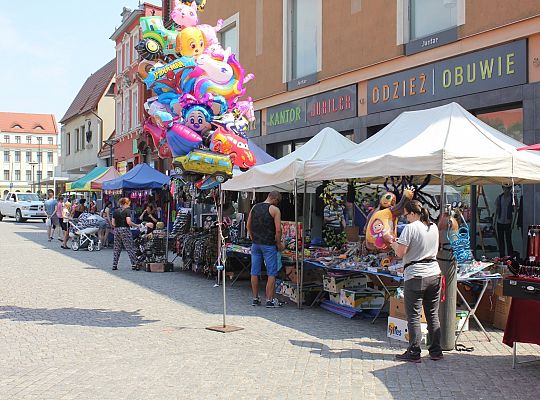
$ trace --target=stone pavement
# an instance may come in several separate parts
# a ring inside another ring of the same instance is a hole
[[[107,249],[97,252],[61,250],[58,242],[47,243],[43,223],[16,224],[5,219],[0,225],[0,399],[333,399],[434,399],[439,398],[480,399],[538,399],[537,383],[540,378],[540,364],[524,365],[512,371],[510,349],[501,344],[502,332],[492,331],[493,342],[486,342],[478,332],[464,333],[464,343],[476,347],[473,353],[449,352],[443,361],[435,362],[426,359],[420,364],[404,364],[393,361],[393,355],[404,348],[402,343],[386,339],[384,320],[373,325],[367,320],[348,320],[318,308],[298,310],[292,304],[280,309],[253,308],[247,282],[239,282],[228,289],[229,323],[246,329],[226,335],[209,331],[204,327],[221,324],[221,288],[213,288],[213,282],[187,272],[161,274],[130,271],[126,254],[122,253],[120,271],[110,271],[112,252]],[[539,347],[523,344],[519,349],[524,359],[540,355]]]

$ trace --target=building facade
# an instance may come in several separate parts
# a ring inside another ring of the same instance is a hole
[[[208,2],[205,11],[200,14],[203,23],[211,24],[219,17],[233,22],[232,29],[238,30],[236,35],[222,35],[237,38],[240,57],[246,71],[254,73],[256,78],[246,86],[249,94],[254,98],[257,120],[250,133],[256,142],[276,157],[290,153],[327,125],[358,142],[376,133],[404,111],[425,109],[455,101],[478,117],[499,130],[527,144],[540,143],[540,1],[523,0],[518,3],[501,0],[384,0],[379,1],[345,0],[258,0],[250,2],[226,0]],[[476,243],[485,252],[496,252],[497,246],[492,230],[499,186],[461,188],[469,198],[474,215],[470,221],[477,233]],[[521,207],[515,209],[513,231],[516,250],[522,250],[524,227],[540,220],[539,187],[534,185],[518,187],[518,201],[522,195]]]
[[[48,114],[35,114],[0,112],[0,151],[1,161],[0,190],[3,195],[6,191],[33,192],[45,192],[48,187],[46,180],[53,177],[55,168],[58,164],[58,131],[54,115]]]
[[[62,147],[61,145],[62,172],[73,178],[80,177],[99,165],[107,165],[107,158],[99,156],[100,151],[104,145],[104,141],[111,137],[114,130],[115,119],[114,88],[115,60],[113,59],[89,77],[84,84],[61,120]]]
[[[153,150],[151,139],[143,131],[144,117],[144,103],[150,95],[145,86],[137,77],[137,72],[139,57],[135,47],[141,38],[139,20],[142,16],[161,15],[161,7],[144,3],[133,11],[124,7],[122,15],[122,22],[109,39],[115,41],[116,59],[116,76],[117,84],[115,90],[115,106],[116,112],[114,146],[114,164],[119,172],[123,174],[141,162],[146,162],[158,168],[160,162],[155,162],[157,155]]]

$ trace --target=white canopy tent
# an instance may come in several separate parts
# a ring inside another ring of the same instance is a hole
[[[298,188],[302,188],[304,179],[304,165],[307,160],[333,160],[337,158],[342,154],[349,151],[358,145],[331,128],[326,127],[297,150],[281,158],[263,165],[253,167],[247,172],[236,174],[233,178],[222,185],[222,190],[237,191],[244,191],[253,190],[267,192],[274,190],[285,192],[293,192],[295,178],[297,180]],[[308,188],[308,192],[314,191],[314,188]]]
[[[305,180],[312,181],[352,178],[364,179],[373,182],[381,181],[390,176],[424,176],[431,173],[436,180],[444,177],[445,184],[473,184],[534,183],[540,181],[540,155],[527,151],[517,151],[523,144],[498,131],[475,117],[455,102],[440,107],[419,111],[404,112],[378,133],[358,145],[349,152],[327,160],[308,160],[305,165]]]

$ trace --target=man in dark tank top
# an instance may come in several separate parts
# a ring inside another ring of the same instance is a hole
[[[281,212],[277,206],[281,200],[281,193],[274,191],[269,193],[267,199],[262,203],[256,204],[250,211],[247,222],[247,229],[250,237],[253,243],[251,249],[251,282],[253,297],[252,305],[256,306],[261,304],[258,292],[259,277],[261,273],[263,261],[266,266],[268,278],[266,288],[266,308],[280,307],[279,301],[274,298],[276,277],[278,272],[278,252],[283,250],[284,246],[281,239]]]

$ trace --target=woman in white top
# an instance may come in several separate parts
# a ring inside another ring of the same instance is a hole
[[[421,350],[420,345],[422,336],[420,323],[422,306],[423,306],[428,325],[428,330],[432,342],[429,348],[430,359],[437,361],[443,358],[442,350],[440,344],[440,325],[438,314],[441,285],[441,271],[436,258],[439,245],[439,232],[437,226],[430,221],[429,212],[418,200],[412,200],[405,207],[404,213],[408,222],[397,241],[394,241],[391,245],[397,256],[403,258],[404,270],[404,289],[405,305],[408,323],[409,337],[409,347],[405,353],[396,356],[396,360],[416,362],[421,362]]]

